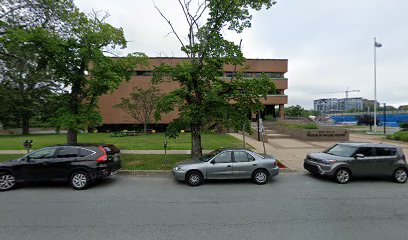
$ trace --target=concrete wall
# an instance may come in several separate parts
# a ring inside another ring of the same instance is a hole
[[[285,134],[289,135],[294,138],[305,141],[349,141],[349,130],[338,128],[334,128],[324,127],[317,129],[301,129],[287,128],[281,125],[276,124],[276,125],[272,124],[269,126],[273,129]]]

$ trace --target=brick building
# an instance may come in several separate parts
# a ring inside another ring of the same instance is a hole
[[[120,109],[113,107],[117,104],[124,98],[128,97],[135,87],[148,87],[151,85],[152,71],[154,67],[160,65],[161,63],[176,64],[188,59],[185,58],[149,58],[149,65],[141,69],[137,69],[133,74],[130,80],[121,84],[117,90],[110,94],[102,95],[99,100],[99,108],[103,118],[103,124],[102,128],[107,129],[118,129],[137,124],[131,117]],[[284,77],[288,70],[288,60],[284,59],[247,59],[243,66],[245,67],[244,77],[249,78],[253,78],[260,77],[263,72],[274,80],[276,86],[277,94],[268,95],[266,99],[261,100],[266,107],[262,115],[272,115],[275,117],[284,117],[284,106],[288,101],[288,96],[284,93],[288,86],[288,79]],[[178,87],[178,82],[167,82],[157,85],[164,94]],[[176,111],[168,114],[163,114],[161,120],[156,124],[161,125],[166,125],[176,118],[178,113]],[[228,79],[233,75],[235,66],[230,65],[225,65],[224,70],[223,78]],[[244,67],[237,66],[236,71],[240,71]]]

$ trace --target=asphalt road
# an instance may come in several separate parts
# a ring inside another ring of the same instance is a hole
[[[301,173],[282,173],[267,185],[259,186],[247,181],[221,181],[212,182],[193,188],[166,177],[150,177],[116,176],[85,191],[75,191],[64,184],[31,185],[11,191],[0,193],[0,240],[25,239],[47,240],[84,239],[140,239],[144,240],[155,239],[214,239],[218,240],[227,239],[352,239],[370,240],[375,239],[408,239],[408,183],[403,185],[383,180],[359,180],[343,185]]]

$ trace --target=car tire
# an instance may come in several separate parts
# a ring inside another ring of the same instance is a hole
[[[87,188],[89,186],[90,182],[90,178],[88,173],[84,171],[75,171],[71,176],[69,182],[70,180],[70,185],[76,190],[83,190]]]
[[[335,172],[334,177],[337,183],[341,184],[345,184],[349,182],[351,178],[351,171],[349,169],[345,168],[340,168]]]
[[[0,191],[6,191],[11,189],[16,186],[16,181],[15,177],[11,173],[3,172],[4,173],[0,173]]]
[[[189,171],[186,176],[186,180],[187,184],[194,187],[194,186],[198,186],[202,184],[203,182],[203,177],[201,173],[197,171]]]
[[[407,181],[408,177],[408,173],[407,169],[403,168],[399,168],[395,170],[392,177],[393,177],[393,180],[398,183],[405,183]]]
[[[262,185],[268,182],[269,178],[269,173],[267,171],[263,170],[259,169],[261,170],[255,170],[252,175],[252,179],[256,184],[261,185]]]

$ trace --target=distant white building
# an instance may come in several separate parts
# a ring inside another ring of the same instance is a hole
[[[337,113],[339,113],[351,111],[365,111],[369,108],[373,109],[374,101],[372,100],[364,99],[360,97],[356,97],[358,98],[343,98],[339,99],[335,98],[330,98],[320,99],[314,100],[314,110],[319,111],[324,114]],[[377,106],[379,106],[378,102],[377,101]]]

